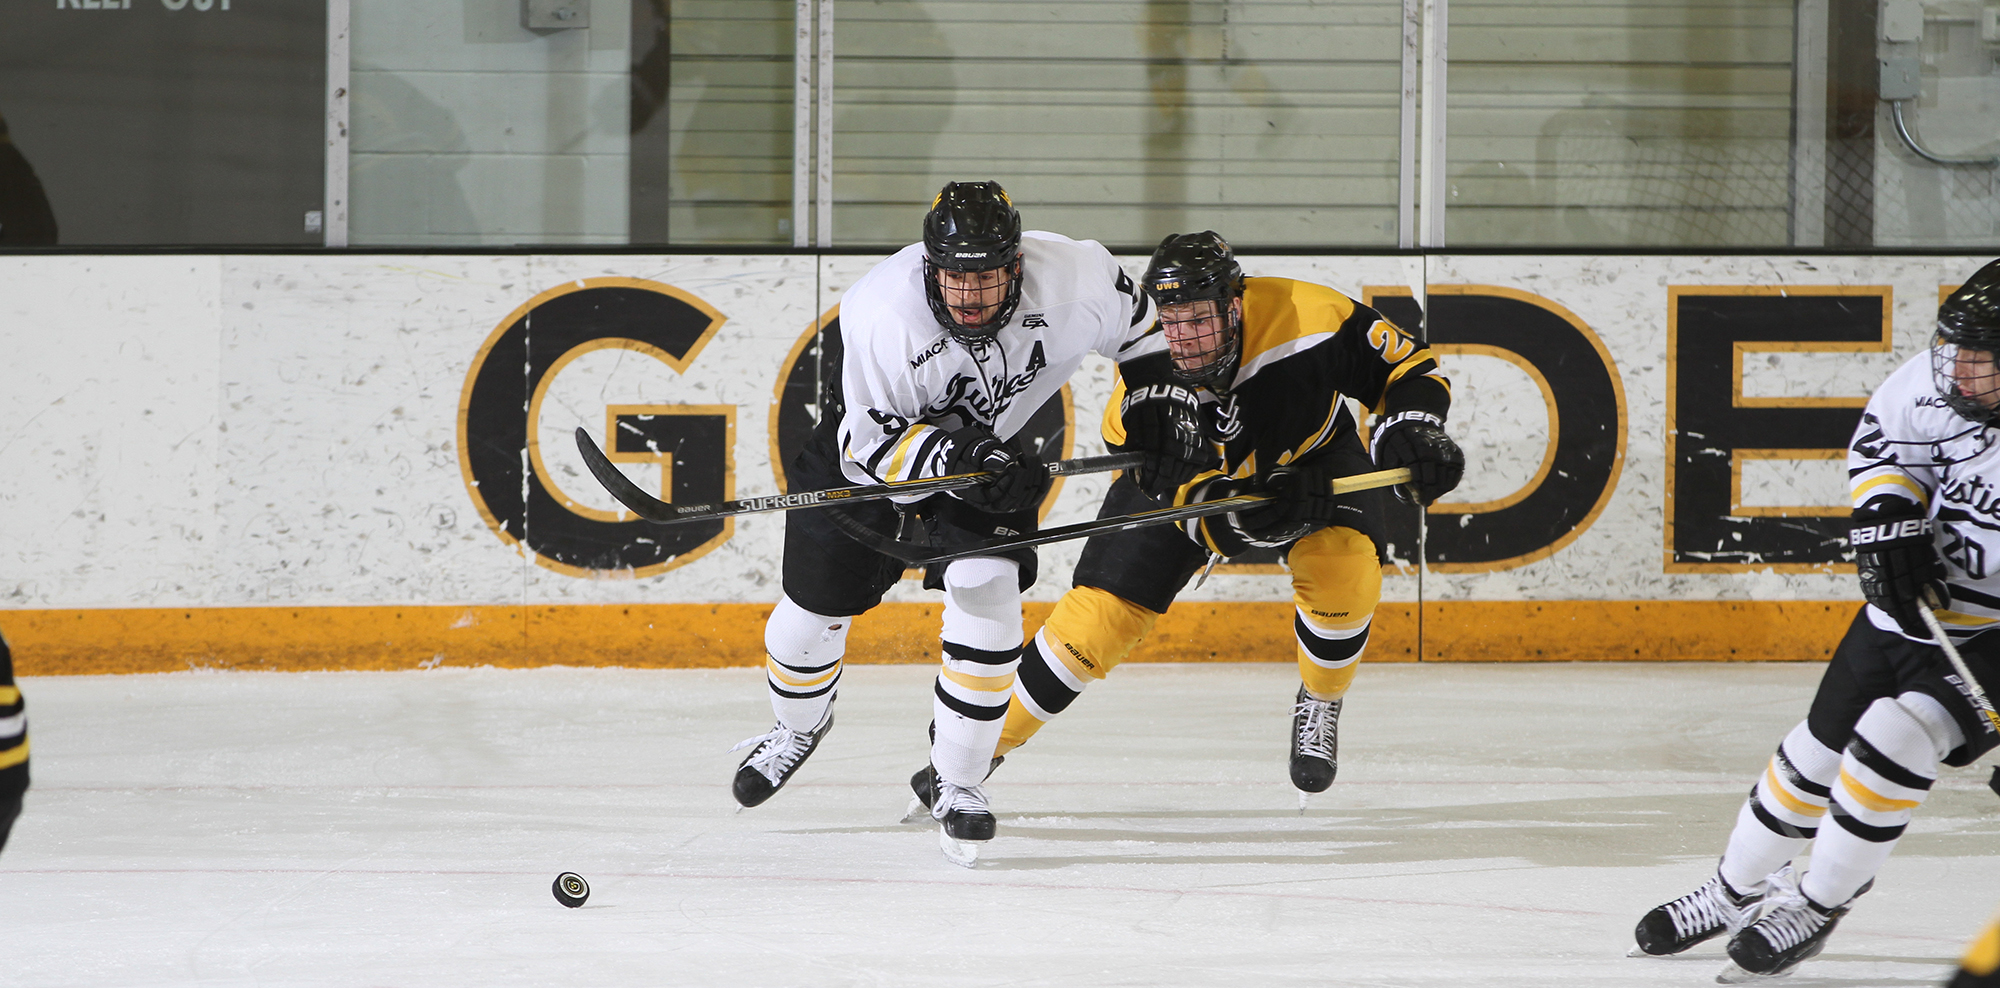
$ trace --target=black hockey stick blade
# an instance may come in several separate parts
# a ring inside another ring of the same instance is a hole
[[[840,511],[828,513],[845,533],[872,549],[915,566],[974,556],[991,555],[1006,551],[1231,512],[1269,501],[1264,495],[1241,495],[1234,497],[1178,507],[1161,508],[1064,526],[1020,538],[998,539],[939,548],[918,546],[898,541],[873,530]],[[1331,483],[1335,495],[1408,483],[1412,473],[1405,467],[1335,478]]]
[[[753,513],[814,507],[899,496],[918,496],[975,486],[988,479],[989,473],[973,473],[934,478],[748,498],[714,503],[676,505],[648,494],[619,472],[581,426],[574,431],[578,449],[589,471],[612,496],[638,517],[653,524],[667,525]],[[1126,453],[1045,463],[1051,477],[1134,468],[1142,461],[1142,454]]]

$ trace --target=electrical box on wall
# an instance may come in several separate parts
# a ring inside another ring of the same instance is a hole
[[[1911,56],[1899,56],[1882,60],[1878,94],[1878,99],[1890,101],[1917,99],[1921,94],[1921,72],[1919,59]]]
[[[538,30],[580,28],[589,28],[590,0],[522,0],[522,23],[525,28]]]
[[[1879,27],[1882,41],[1894,43],[1921,41],[1924,29],[1924,9],[1920,0],[1888,0],[1881,9]]]
[[[1983,43],[1990,45],[2000,44],[2000,5],[1989,4],[1980,8],[1979,17],[1980,38]]]

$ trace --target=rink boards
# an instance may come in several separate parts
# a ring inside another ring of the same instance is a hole
[[[662,530],[631,519],[589,478],[568,437],[582,425],[642,487],[686,503],[783,491],[782,463],[811,427],[840,294],[877,257],[792,255],[303,255],[13,256],[0,258],[0,422],[0,620],[23,674],[222,668],[407,668],[442,664],[705,666],[761,663],[761,621],[778,594],[782,520],[767,514]],[[1470,459],[1466,484],[1420,522],[1407,507],[1391,523],[1394,562],[1368,655],[1374,660],[1645,659],[1821,659],[1859,601],[1844,544],[1844,446],[1870,388],[1928,341],[1939,296],[1981,263],[1972,257],[1441,256],[1247,256],[1247,273],[1326,282],[1424,330],[1455,385],[1451,429]],[[1274,558],[1221,567],[1170,612],[1135,661],[1291,661],[1289,581]],[[908,579],[855,628],[851,661],[928,661],[937,634],[934,596]],[[1052,454],[1092,455],[1111,371],[1094,359],[1037,421]],[[1080,545],[1045,547],[1028,612],[1032,623],[1060,596]],[[1044,523],[1092,518],[1106,476],[1061,481]]]

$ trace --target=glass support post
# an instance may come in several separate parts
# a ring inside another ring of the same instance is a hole
[[[1423,0],[1402,0],[1402,13],[1398,177],[1398,247],[1404,249],[1416,247],[1418,183],[1417,179],[1418,137],[1417,115],[1419,91],[1419,69],[1422,46]]]
[[[350,22],[351,0],[327,0],[326,85],[326,104],[322,222],[323,246],[331,248],[348,247],[349,153],[350,143]]]
[[[1423,38],[1421,130],[1423,146],[1421,160],[1421,230],[1419,245],[1428,249],[1445,246],[1445,222],[1447,190],[1446,127],[1446,97],[1448,0],[1423,0]]]

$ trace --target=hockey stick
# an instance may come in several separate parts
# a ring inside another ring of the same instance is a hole
[[[814,507],[832,503],[847,503],[904,495],[923,495],[975,486],[992,477],[985,472],[758,497],[706,504],[676,505],[651,496],[617,470],[581,426],[574,432],[578,449],[591,473],[610,494],[639,518],[655,524],[668,525],[752,513]],[[1126,453],[1045,463],[1051,477],[1132,468],[1142,463],[1142,453]]]
[[[915,566],[974,556],[989,555],[1045,544],[1230,512],[1268,502],[1271,498],[1264,495],[1241,495],[1197,504],[1149,510],[1055,528],[1024,537],[991,540],[935,550],[902,542],[870,529],[852,517],[835,510],[827,514],[840,528],[865,546]],[[1410,482],[1411,472],[1405,467],[1332,479],[1330,486],[1336,495]]]
[[[1987,720],[1990,728],[2000,734],[2000,716],[1956,648],[1950,641],[1941,624],[1929,606],[1925,604],[1917,609],[1947,658],[1963,681],[1967,692],[1977,709]]]

